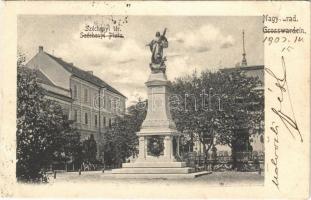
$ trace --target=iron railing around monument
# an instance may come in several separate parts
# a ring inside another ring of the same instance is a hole
[[[260,174],[264,169],[264,153],[255,151],[251,152],[236,152],[234,155],[230,154],[226,151],[222,152],[218,152],[216,157],[211,154],[197,154],[196,152],[192,152],[184,155],[183,159],[187,164],[188,166],[196,169],[196,171],[201,171],[205,170],[210,171],[225,171],[229,170],[246,171],[258,171]]]
[[[54,162],[49,168],[48,170],[51,171],[68,172],[83,171],[96,171],[101,170],[105,168],[105,165],[101,163],[97,163],[83,162],[81,164],[71,163],[58,162]],[[114,167],[116,166],[111,166]]]

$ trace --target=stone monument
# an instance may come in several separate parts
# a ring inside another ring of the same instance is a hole
[[[166,67],[165,63],[166,59],[163,55],[163,49],[168,47],[168,42],[165,36],[166,28],[162,35],[157,31],[156,36],[148,45],[152,54],[150,66],[151,73],[146,83],[148,94],[148,106],[147,115],[142,125],[141,130],[136,134],[139,138],[139,154],[137,159],[131,163],[123,163],[122,168],[113,170],[112,174],[188,174],[195,170],[186,166],[186,163],[180,161],[179,150],[179,140],[180,134],[177,132],[175,124],[171,116],[169,105],[169,98],[170,94],[169,87],[169,82],[166,75]]]

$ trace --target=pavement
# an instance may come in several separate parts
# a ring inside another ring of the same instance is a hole
[[[47,198],[54,197],[58,198],[73,197],[97,198],[140,199],[154,198],[175,199],[191,199],[196,198],[200,199],[213,198],[226,198],[236,196],[247,198],[254,198],[253,189],[263,190],[257,194],[264,195],[263,185],[264,183],[264,174],[259,174],[255,172],[237,172],[233,171],[221,172],[215,172],[190,179],[147,178],[138,179],[136,178],[124,179],[109,177],[109,171],[102,172],[100,171],[82,172],[80,176],[78,172],[61,172],[56,174],[56,179],[53,178],[53,174],[50,174],[49,183],[45,184],[19,184],[15,189],[16,193],[16,197],[42,197]],[[256,198],[261,198],[257,195]]]
[[[78,172],[66,172],[57,174],[55,180],[52,175],[49,177],[49,181],[51,184],[62,183],[88,183],[100,183],[119,184],[126,183],[143,184],[152,182],[161,184],[165,183],[170,184],[191,184],[195,183],[202,184],[223,186],[238,185],[249,185],[260,186],[264,184],[264,174],[258,174],[258,172],[239,172],[233,171],[217,172],[207,173],[204,175],[199,176],[195,178],[188,179],[156,178],[115,178],[112,176],[110,171],[105,171],[104,173],[101,171],[93,171],[91,172],[81,172],[80,176]]]

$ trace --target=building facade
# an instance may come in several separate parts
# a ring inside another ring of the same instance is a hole
[[[73,65],[73,63],[69,63],[44,51],[42,46],[40,46],[39,51],[26,65],[27,68],[35,69],[40,80],[42,87],[47,90],[46,98],[57,101],[62,107],[64,112],[70,120],[74,120],[74,126],[77,128],[81,135],[81,139],[84,140],[93,134],[97,144],[98,157],[101,158],[101,150],[102,136],[110,125],[111,126],[117,116],[123,116],[125,113],[125,105],[126,97],[121,93],[99,78],[94,75],[92,71],[84,71]]]

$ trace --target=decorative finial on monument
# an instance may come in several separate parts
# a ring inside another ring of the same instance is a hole
[[[152,53],[150,66],[152,73],[157,73],[161,72],[165,73],[166,69],[165,60],[166,62],[166,56],[163,56],[163,49],[168,47],[168,42],[166,36],[165,38],[166,31],[167,29],[165,28],[161,36],[160,32],[156,32],[155,39],[153,39],[149,44],[145,45],[150,47],[151,54]]]
[[[243,39],[243,52],[242,56],[243,56],[241,64],[241,66],[247,66],[246,54],[245,49],[245,45],[244,36],[245,38],[244,34],[244,30],[242,31]]]

